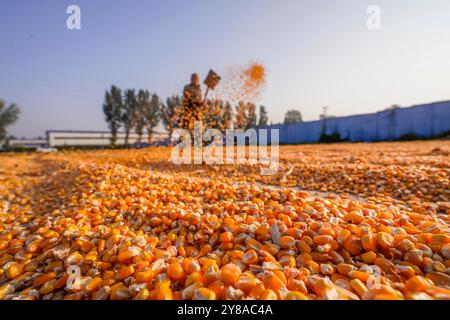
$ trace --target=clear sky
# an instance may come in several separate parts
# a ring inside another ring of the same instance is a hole
[[[13,135],[31,137],[43,135],[46,129],[105,130],[101,107],[105,89],[114,83],[122,88],[144,88],[156,92],[163,97],[180,92],[194,70],[205,76],[210,67],[222,73],[229,65],[244,64],[251,60],[263,61],[268,70],[267,85],[260,103],[267,106],[270,119],[275,122],[281,121],[287,109],[300,109],[306,121],[317,119],[324,106],[329,106],[329,114],[340,115],[374,112],[394,104],[407,105],[450,99],[450,0],[309,0],[177,0],[70,0],[1,0],[0,5],[0,98],[19,104],[23,112],[20,121],[9,130]],[[66,9],[71,3],[81,6],[81,30],[67,30],[66,25]],[[381,9],[381,30],[369,30],[366,26],[367,15],[366,10],[369,5],[378,5]]]

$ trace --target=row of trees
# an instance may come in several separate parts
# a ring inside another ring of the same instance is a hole
[[[288,111],[287,111],[285,115],[284,122],[282,123],[287,124],[302,122],[303,120],[301,112],[297,110],[293,109]]]
[[[125,144],[128,144],[130,132],[136,132],[140,143],[145,132],[148,134],[148,143],[152,138],[156,127],[161,122],[170,135],[177,128],[181,127],[183,114],[182,99],[179,95],[169,96],[164,103],[156,93],[151,93],[147,90],[128,89],[122,92],[120,88],[114,85],[105,94],[103,109],[106,121],[111,132],[113,146],[116,142],[119,129],[125,131]],[[260,105],[258,110],[255,104],[248,102],[240,102],[234,107],[227,101],[210,99],[206,101],[202,111],[202,120],[205,127],[210,128],[216,128],[223,131],[228,128],[244,129],[263,127],[268,125],[269,120],[266,108]],[[303,121],[301,112],[293,109],[286,112],[283,124],[289,124]]]
[[[154,134],[154,130],[160,122],[164,125],[165,129],[171,134],[175,129],[181,127],[182,116],[182,99],[178,94],[167,98],[164,103],[157,94],[144,90],[127,89],[123,91],[118,87],[114,85],[105,94],[103,108],[104,115],[112,136],[111,143],[115,146],[119,130],[123,130],[125,134],[125,144],[129,144],[129,136],[132,131],[137,132],[140,143],[145,132],[148,134],[148,142],[150,142]],[[202,111],[202,120],[205,127],[212,128],[216,128],[223,131],[228,128],[232,127],[246,130],[250,128],[266,126],[268,122],[267,110],[264,106],[260,106],[258,112],[255,104],[246,102],[240,102],[234,108],[229,102],[211,99],[206,102]]]
[[[125,144],[128,144],[130,132],[135,131],[138,135],[140,142],[145,131],[149,134],[149,141],[153,135],[154,129],[158,124],[160,117],[160,111],[161,103],[158,95],[152,94],[147,90],[143,90],[127,89],[122,93],[121,89],[113,85],[110,90],[105,92],[103,110],[105,118],[111,133],[111,143],[115,145],[119,129],[123,128],[125,135]]]

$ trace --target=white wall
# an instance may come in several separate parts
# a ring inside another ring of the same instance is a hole
[[[111,140],[111,135],[109,132],[71,131],[48,131],[47,134],[48,140],[48,144],[50,147],[67,146],[106,146],[110,144]],[[125,145],[125,133],[118,133],[117,138],[116,145]],[[130,133],[128,141],[129,144],[133,144],[138,142],[138,135],[135,133]],[[144,134],[141,138],[141,143],[146,143],[148,139],[148,135]],[[159,135],[155,133],[153,140],[158,139]]]
[[[44,146],[47,144],[47,140],[43,139],[12,139],[8,141],[8,145],[10,146],[14,146],[33,147],[39,147]]]

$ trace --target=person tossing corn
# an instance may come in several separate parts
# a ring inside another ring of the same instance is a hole
[[[210,70],[204,82],[207,88],[206,92],[204,97],[202,97],[202,92],[200,84],[200,76],[196,73],[191,74],[191,82],[184,87],[183,94],[182,124],[182,128],[188,130],[191,134],[193,133],[194,123],[196,121],[202,121],[203,117],[203,110],[207,101],[207,97],[209,90],[213,90],[217,85],[221,79],[219,75],[212,70]]]
[[[191,83],[185,86],[183,92],[183,99],[182,122],[182,128],[192,132],[194,124],[194,121],[201,121],[202,117],[201,110],[203,102],[202,97],[202,92],[200,84],[200,76],[196,72],[191,75]]]

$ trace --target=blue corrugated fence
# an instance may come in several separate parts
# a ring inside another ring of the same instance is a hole
[[[275,125],[264,127],[267,129],[279,129],[280,144],[314,143],[319,141],[322,131],[329,135],[335,133],[340,133],[340,138],[355,142],[364,142],[396,140],[406,135],[412,134],[422,138],[432,138],[450,130],[450,101],[440,102],[382,111],[376,113],[333,118],[322,120],[290,124],[288,125]]]

